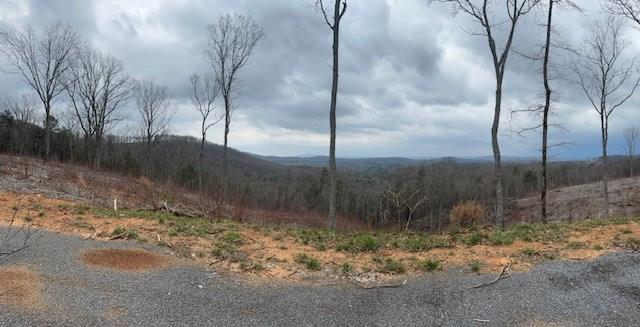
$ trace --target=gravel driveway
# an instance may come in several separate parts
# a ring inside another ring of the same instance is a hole
[[[41,276],[43,283],[41,308],[27,310],[0,304],[0,326],[640,326],[640,254],[627,252],[608,255],[591,262],[552,262],[540,265],[526,273],[519,273],[488,287],[474,290],[471,286],[493,279],[493,275],[471,276],[448,270],[410,281],[404,287],[366,290],[350,286],[311,286],[289,283],[257,283],[223,275],[184,263],[148,272],[124,272],[85,266],[79,258],[84,250],[98,248],[145,248],[162,253],[162,249],[137,243],[86,241],[76,237],[40,232],[30,248],[0,262],[0,267],[25,266]]]

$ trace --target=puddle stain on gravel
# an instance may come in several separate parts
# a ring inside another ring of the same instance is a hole
[[[117,270],[139,272],[163,268],[168,266],[172,263],[168,258],[143,250],[111,249],[92,249],[84,252],[81,256],[82,261],[88,266],[101,267]]]
[[[12,266],[10,267],[0,268],[0,304],[9,306],[15,309],[28,311],[43,308],[42,294],[43,288],[43,282],[39,275],[26,267],[18,266]]]

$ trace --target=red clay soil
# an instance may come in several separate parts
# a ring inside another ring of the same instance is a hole
[[[126,271],[135,271],[137,272],[163,268],[170,264],[170,260],[164,257],[142,250],[105,249],[95,249],[84,252],[81,257],[83,261],[86,265]]]
[[[21,310],[27,311],[37,309],[42,306],[42,296],[43,284],[38,274],[25,267],[12,266],[12,267],[0,268],[0,305],[6,305]]]

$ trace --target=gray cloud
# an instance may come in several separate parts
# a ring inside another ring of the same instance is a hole
[[[233,12],[250,15],[263,26],[265,35],[242,75],[242,91],[236,104],[237,110],[231,133],[231,145],[242,150],[266,154],[294,155],[304,153],[325,154],[328,141],[328,109],[331,81],[331,33],[310,0],[234,1],[208,0],[174,1],[31,0],[0,2],[0,11],[11,13],[0,17],[0,26],[30,24],[38,28],[57,21],[70,23],[88,42],[122,59],[132,77],[151,79],[165,84],[170,88],[177,111],[172,127],[174,132],[197,135],[198,119],[189,103],[189,74],[210,71],[202,53],[206,45],[206,27],[223,14]],[[468,33],[477,30],[469,19],[461,15],[453,16],[448,5],[428,4],[422,0],[352,0],[342,25],[340,87],[338,115],[338,154],[343,155],[393,156],[484,155],[490,153],[489,130],[492,118],[493,72],[485,39]],[[512,52],[505,83],[505,103],[501,139],[505,155],[536,155],[536,136],[523,140],[510,132],[511,125],[526,125],[531,118],[526,117],[511,123],[508,110],[521,108],[535,102],[541,92],[541,79],[536,64]],[[579,91],[569,83],[558,79],[558,114],[552,118],[569,129],[570,133],[555,133],[554,138],[579,144],[567,152],[572,156],[596,156],[599,151],[592,140],[597,138],[598,130],[585,122],[597,123]],[[597,0],[582,2],[586,14],[558,11],[556,34],[571,43],[578,43],[588,30],[590,22],[602,16]],[[540,11],[521,22],[515,45],[518,51],[529,54],[541,44]],[[612,128],[620,129],[639,117],[633,103],[612,120]],[[4,74],[0,80],[0,86],[6,92],[24,91],[24,85],[14,76]],[[222,134],[220,129],[213,129],[210,141],[219,142]],[[561,62],[567,56],[556,53],[557,62]],[[130,108],[123,108],[133,120],[135,116]],[[639,43],[629,49],[640,49]]]

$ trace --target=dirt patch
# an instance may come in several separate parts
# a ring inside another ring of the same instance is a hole
[[[109,249],[95,249],[84,252],[81,257],[83,261],[86,265],[128,271],[134,271],[138,272],[164,268],[170,264],[170,260],[162,256],[157,255],[147,251],[141,250]]]
[[[40,277],[36,273],[25,267],[9,267],[0,269],[0,304],[6,305],[21,310],[33,310],[42,307],[42,296],[43,284]]]
[[[121,319],[123,315],[127,314],[127,310],[125,307],[121,306],[112,306],[108,308],[102,313],[103,317],[108,320],[113,321]]]

